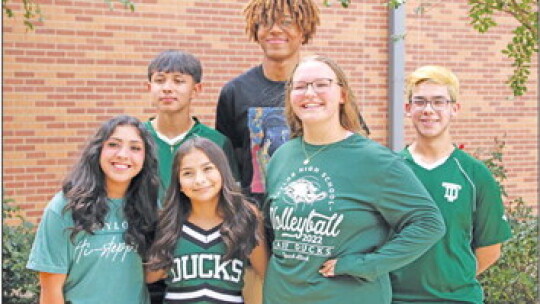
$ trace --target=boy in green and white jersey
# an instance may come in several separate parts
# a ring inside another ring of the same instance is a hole
[[[151,96],[152,104],[156,109],[156,116],[149,119],[145,124],[155,140],[158,151],[159,173],[164,191],[169,187],[173,158],[180,144],[190,137],[198,136],[210,139],[224,150],[234,176],[238,178],[237,164],[232,145],[227,137],[218,131],[203,124],[191,114],[191,103],[202,91],[202,66],[200,62],[194,55],[178,50],[167,50],[157,55],[148,66],[148,76],[147,89]],[[160,198],[165,194],[162,190]]]
[[[445,221],[446,235],[421,257],[412,263],[391,273],[393,292],[393,303],[433,303],[437,302],[452,303],[483,303],[483,290],[475,277],[496,262],[501,252],[501,243],[510,238],[511,234],[509,225],[506,219],[499,186],[488,169],[484,164],[463,151],[456,148],[452,141],[450,133],[450,123],[456,116],[460,108],[458,101],[459,81],[451,71],[437,66],[424,66],[413,72],[407,79],[407,98],[406,111],[412,122],[416,132],[416,140],[401,152],[407,163],[427,189],[438,206]]]

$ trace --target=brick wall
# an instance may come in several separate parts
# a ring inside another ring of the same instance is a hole
[[[460,77],[462,108],[454,124],[452,133],[455,143],[464,145],[467,152],[473,153],[480,149],[486,152],[493,146],[495,138],[502,139],[506,144],[504,151],[504,164],[507,170],[507,179],[504,183],[510,199],[522,196],[526,202],[536,207],[538,192],[538,64],[536,55],[532,64],[531,75],[528,84],[528,91],[523,97],[513,97],[511,90],[505,83],[513,71],[510,60],[504,56],[501,52],[511,40],[511,32],[518,24],[508,16],[498,15],[495,19],[500,25],[481,35],[467,25],[470,21],[467,16],[468,7],[464,1],[453,1],[439,2],[438,8],[428,9],[427,13],[418,16],[414,11],[420,1],[408,1],[406,52],[407,72],[425,64],[439,64],[450,68]],[[406,139],[410,140],[414,137],[409,123]]]
[[[154,55],[165,49],[183,49],[197,55],[204,65],[204,92],[194,103],[193,112],[204,122],[213,126],[215,105],[219,91],[225,82],[259,62],[261,58],[259,47],[246,39],[241,11],[245,1],[211,1],[133,0],[137,7],[133,13],[115,3],[112,11],[103,0],[39,0],[45,19],[34,31],[26,32],[20,16],[21,8],[12,3],[16,18],[3,20],[3,184],[5,197],[14,198],[32,220],[38,220],[46,203],[60,188],[62,180],[76,159],[85,141],[101,122],[123,112],[146,120],[153,112],[145,90],[146,66]],[[507,132],[505,162],[508,172],[507,190],[513,197],[522,196],[531,204],[536,204],[537,184],[537,77],[535,72],[526,96],[509,101],[510,92],[504,82],[511,72],[510,62],[498,52],[509,38],[512,19],[501,17],[502,26],[489,34],[481,35],[469,28],[465,4],[443,4],[422,17],[414,15],[411,1],[407,18],[407,72],[425,63],[443,64],[455,70],[463,84],[463,110],[454,129],[455,142],[466,145],[466,150],[491,147],[494,137]],[[318,53],[329,55],[341,64],[349,76],[358,96],[360,106],[372,131],[372,139],[387,144],[387,127],[388,13],[381,1],[355,1],[350,8],[344,9],[335,5],[329,9],[321,6],[322,24],[313,42],[305,47],[303,55]],[[409,126],[407,140],[412,139]]]

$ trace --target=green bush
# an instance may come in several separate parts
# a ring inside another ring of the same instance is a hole
[[[37,274],[33,271],[26,269],[26,265],[34,237],[34,225],[26,220],[20,213],[20,208],[10,204],[14,201],[7,199],[2,199],[2,216],[3,220],[2,229],[2,238],[3,242],[2,251],[2,303],[11,304],[32,304],[37,303],[37,296],[39,292]],[[19,221],[19,225],[13,225],[9,224],[14,220]]]
[[[528,206],[519,198],[510,203],[507,207],[507,216],[511,225],[513,235],[511,239],[503,244],[503,248],[501,257],[496,264],[480,275],[480,281],[484,289],[486,298],[484,303],[507,303],[520,304],[537,303],[538,273],[538,224],[537,219],[532,213],[532,208]]]
[[[491,267],[478,277],[484,289],[485,297],[485,303],[491,304],[505,303],[520,304],[537,303],[538,299],[538,223],[537,218],[532,209],[520,197],[506,204],[506,214],[512,229],[512,238],[503,244],[501,258]],[[508,196],[502,183],[506,178],[506,171],[503,164],[503,150],[506,143],[496,138],[494,147],[483,161],[495,177],[501,187],[503,198]],[[476,157],[482,159],[477,152]]]

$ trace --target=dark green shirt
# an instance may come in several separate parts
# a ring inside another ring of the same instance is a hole
[[[503,242],[511,236],[510,227],[506,219],[499,186],[486,166],[460,149],[456,149],[444,163],[430,170],[416,164],[406,148],[401,154],[432,196],[441,211],[445,221],[447,231],[444,237],[416,261],[391,274],[394,293],[393,303],[410,303],[413,299],[415,303],[483,303],[483,294],[482,289],[476,277],[477,263],[474,249]]]
[[[319,303],[323,304],[364,303],[375,304],[391,302],[391,290],[389,272],[405,265],[421,255],[444,234],[444,222],[435,204],[420,182],[399,156],[382,146],[356,133],[341,141],[324,147],[306,144],[304,152],[301,138],[292,139],[276,151],[268,166],[267,184],[269,208],[268,213],[274,235],[272,253],[264,284],[264,303]],[[318,272],[322,264],[329,259],[337,259],[335,270],[336,276],[329,278],[323,276]],[[311,158],[308,165],[303,164],[308,154]]]

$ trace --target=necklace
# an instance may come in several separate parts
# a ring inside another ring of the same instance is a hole
[[[304,161],[303,162],[304,165],[308,165],[309,164],[311,159],[313,158],[318,154],[326,149],[331,146],[333,142],[325,145],[324,146],[320,148],[311,155],[308,155],[308,154],[305,148],[305,141],[303,137],[302,138],[302,147],[305,157]],[[350,131],[346,131],[345,136],[342,138],[336,141],[337,142],[346,138],[347,138],[353,134],[354,133]]]
[[[311,155],[308,155],[308,154],[305,148],[305,142],[302,138],[302,146],[305,157],[304,161],[303,162],[304,165],[308,165],[309,164],[311,159],[321,152],[323,151],[331,145],[329,144],[324,146],[320,148]]]

